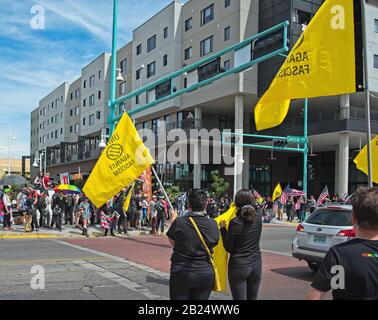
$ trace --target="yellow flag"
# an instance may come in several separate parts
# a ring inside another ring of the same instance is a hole
[[[218,271],[221,286],[221,290],[224,291],[227,287],[227,274],[228,258],[228,254],[223,245],[222,237],[217,245],[213,251],[213,259]],[[235,204],[232,203],[229,210],[220,216],[214,219],[219,224],[220,221],[226,221],[226,225],[227,229],[229,224],[232,219],[236,217],[237,208]]]
[[[144,144],[130,118],[126,112],[122,117],[107,145],[96,164],[83,189],[84,192],[95,206],[98,208],[105,204],[107,200],[111,198],[121,190],[125,186],[129,185],[149,166],[154,162],[149,151]]]
[[[288,112],[292,99],[299,99],[353,93],[360,90],[359,87],[363,82],[361,63],[362,52],[361,37],[361,29],[358,23],[361,18],[360,7],[360,0],[326,0],[312,19],[291,51],[271,84],[269,88],[257,104],[254,111],[256,127],[259,131],[280,125],[284,120]]]
[[[282,192],[282,188],[279,182],[275,189],[273,193],[272,200],[273,202],[281,195],[283,191]]]
[[[378,135],[370,142],[372,154],[372,171],[373,169],[372,177],[372,181],[377,184],[378,184]],[[354,162],[356,165],[357,169],[363,172],[367,175],[368,175],[368,146],[366,145],[357,156],[354,160]]]
[[[123,208],[124,211],[127,212],[130,204],[132,193],[133,195],[133,189],[134,191],[135,182],[132,187],[129,190],[124,203]]]

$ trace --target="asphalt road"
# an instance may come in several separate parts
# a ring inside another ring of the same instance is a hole
[[[57,240],[47,239],[9,240],[0,240],[0,299],[42,299],[77,300],[81,299],[144,300],[153,300],[168,299],[169,261],[171,250],[165,238],[149,237],[123,238],[115,238],[109,237],[97,239],[75,239]],[[300,262],[290,257],[290,250],[291,242],[295,234],[295,227],[266,227],[263,232],[261,246],[263,250],[263,262],[264,268],[260,299],[302,299],[314,274],[309,270],[304,262]],[[43,266],[45,283],[44,289],[32,289],[31,283],[35,283],[36,274],[32,273],[33,266]],[[211,299],[230,299],[229,295],[214,294]]]

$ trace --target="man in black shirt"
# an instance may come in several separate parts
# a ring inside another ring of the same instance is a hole
[[[356,234],[356,238],[347,242],[332,247],[327,254],[318,273],[313,281],[312,286],[306,297],[309,300],[320,300],[331,289],[334,300],[345,299],[349,300],[356,299],[378,299],[378,188],[359,188],[352,199],[353,213],[353,223]]]
[[[66,210],[66,201],[64,197],[64,192],[60,191],[58,196],[53,198],[53,209],[52,207],[53,213],[53,217],[51,225],[52,228],[56,224],[56,228],[60,231],[62,231],[62,220],[63,214]]]

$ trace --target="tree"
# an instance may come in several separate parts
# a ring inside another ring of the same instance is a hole
[[[222,196],[228,191],[229,187],[229,183],[222,177],[220,177],[220,174],[218,170],[216,170],[211,172],[211,179],[212,183],[211,186],[213,194],[218,198]]]
[[[74,185],[80,189],[82,189],[84,186],[84,181],[81,179],[76,180],[74,181]]]
[[[170,200],[173,201],[177,197],[183,193],[180,191],[180,187],[176,186],[172,186],[172,187],[166,189],[166,192],[168,196],[170,193]]]

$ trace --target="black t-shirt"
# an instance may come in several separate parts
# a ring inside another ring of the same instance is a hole
[[[261,210],[258,210],[255,222],[252,224],[247,224],[241,218],[237,217],[231,220],[229,225],[228,232],[225,228],[221,228],[221,232],[224,248],[230,253],[229,266],[233,268],[246,268],[261,262],[260,240],[262,229],[262,214]]]
[[[335,300],[348,299],[346,300],[359,299],[378,299],[378,240],[372,240],[354,239],[347,242],[332,247],[327,254],[311,286],[320,291],[327,292],[331,290],[331,281],[334,276],[335,278],[333,282],[340,284],[338,278],[343,274],[336,268],[331,274],[331,269],[335,266],[340,266],[344,268],[345,276],[345,289],[340,289],[332,290],[332,295]]]
[[[207,273],[212,273],[212,268],[209,257],[205,250],[195,229],[188,217],[178,217],[172,224],[166,235],[171,239],[175,241],[175,245],[173,249],[173,253],[171,259],[171,272],[184,272]],[[211,252],[213,248],[217,245],[220,238],[219,230],[216,222],[208,217],[206,216],[192,216],[197,225],[203,237]]]
[[[273,202],[271,201],[267,201],[266,204],[266,209],[272,209],[273,207]]]

